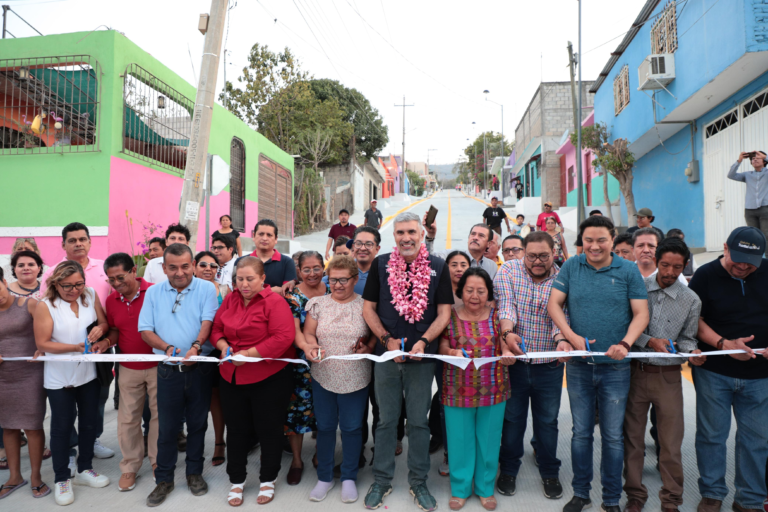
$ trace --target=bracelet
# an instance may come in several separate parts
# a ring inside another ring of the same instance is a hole
[[[723,350],[724,341],[725,343],[726,339],[723,337],[721,337],[718,341],[716,345],[717,350]]]
[[[424,342],[426,348],[427,347],[428,347],[430,343],[430,342],[426,337],[422,337],[416,342],[420,341]]]
[[[198,341],[196,341],[192,343],[191,348],[195,348],[198,353],[198,355],[202,352],[202,348],[200,342]]]
[[[514,331],[512,329],[508,329],[504,331],[503,331],[501,335],[501,339],[504,341],[506,341],[506,336]]]
[[[431,238],[427,236],[425,236],[425,241],[430,242],[434,242],[435,238],[433,237]]]
[[[386,348],[388,342],[391,338],[392,337],[390,333],[386,333],[385,335],[380,338],[380,344]]]
[[[557,339],[554,339],[555,343],[559,344],[559,342],[565,342],[569,344],[570,346],[570,342],[565,338],[561,338]]]
[[[622,340],[616,344],[619,345],[623,347],[629,352],[631,351],[631,346],[626,342]]]

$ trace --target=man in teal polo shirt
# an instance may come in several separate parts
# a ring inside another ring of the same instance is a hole
[[[600,430],[602,442],[602,512],[620,512],[619,503],[622,491],[623,445],[623,423],[630,382],[630,368],[626,357],[632,345],[643,332],[649,321],[647,294],[643,279],[636,265],[611,253],[614,226],[609,218],[602,216],[590,216],[579,225],[584,247],[584,253],[565,262],[553,284],[547,310],[561,333],[556,338],[558,351],[565,352],[562,361],[568,361],[566,369],[570,406],[573,420],[572,455],[574,498],[564,507],[563,512],[579,512],[591,506],[590,494],[593,471],[593,436],[596,399],[600,410]],[[591,357],[568,360],[567,351],[587,349],[605,353],[607,357]],[[569,309],[570,326],[563,311],[564,305]]]

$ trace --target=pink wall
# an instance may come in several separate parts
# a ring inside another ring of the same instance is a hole
[[[164,236],[164,230],[170,224],[178,222],[179,210],[183,179],[114,157],[111,158],[110,189],[109,230],[109,253],[120,252],[132,253],[126,214],[133,220],[132,231],[134,246],[133,252],[138,253],[142,249],[134,244],[144,241],[142,225],[151,221],[164,227],[155,236]],[[211,198],[211,217],[210,234],[219,229],[218,218],[224,214],[230,214],[230,197],[228,192],[223,192]],[[258,203],[247,200],[245,215],[246,231],[249,231],[258,220]],[[205,250],[205,208],[201,207],[198,229],[196,251]]]
[[[58,236],[33,236],[41,252],[41,256],[45,264],[49,266],[55,265],[63,259],[65,255],[62,245],[62,240],[60,235]],[[110,254],[108,248],[108,240],[106,236],[91,236],[92,245],[90,254],[97,259],[104,259]],[[0,240],[0,254],[10,254],[17,237],[2,237]]]
[[[567,180],[568,176],[568,168],[573,167],[575,172],[577,167],[576,160],[576,148],[568,139],[556,152],[556,154],[564,156],[565,160],[566,180],[565,184],[568,193],[576,188],[574,178],[574,186],[568,186]],[[593,159],[592,151],[588,150],[582,150],[583,159],[582,163],[583,179],[586,183],[588,176],[588,168],[591,172],[591,178],[595,179],[598,175],[591,163]],[[585,127],[594,125],[594,113],[592,112],[581,124]]]

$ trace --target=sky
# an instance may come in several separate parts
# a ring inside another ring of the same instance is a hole
[[[389,143],[382,153],[401,154],[403,134],[403,108],[394,105],[413,104],[405,109],[405,159],[443,164],[456,162],[466,146],[482,131],[501,131],[503,121],[506,140],[514,140],[514,130],[541,81],[569,81],[567,45],[569,39],[578,48],[578,0],[475,0],[471,2],[452,0],[231,0],[226,33],[227,79],[236,85],[251,47],[257,42],[277,52],[288,46],[314,78],[331,78],[362,92],[379,111],[389,129]],[[4,0],[11,8],[43,34],[116,29],[195,86],[205,37],[196,30],[200,13],[210,12],[211,0]],[[594,80],[638,14],[646,0],[582,0],[582,80]],[[17,38],[37,35],[11,13],[7,27]],[[216,88],[222,89],[224,69],[222,61]]]

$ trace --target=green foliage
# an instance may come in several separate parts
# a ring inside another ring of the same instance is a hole
[[[495,158],[501,156],[501,133],[489,131],[489,132],[480,133],[476,139],[464,149],[464,154],[467,158],[467,162],[461,162],[454,169],[459,180],[463,183],[468,183],[472,180],[479,182],[486,178],[490,181],[491,177],[484,168],[484,141],[485,143],[485,157],[489,167]],[[503,147],[504,151],[504,155],[510,155],[514,148],[514,140],[511,144],[505,137]]]
[[[424,178],[414,171],[410,170],[406,170],[410,188],[410,195],[420,196],[423,194],[424,188]]]

